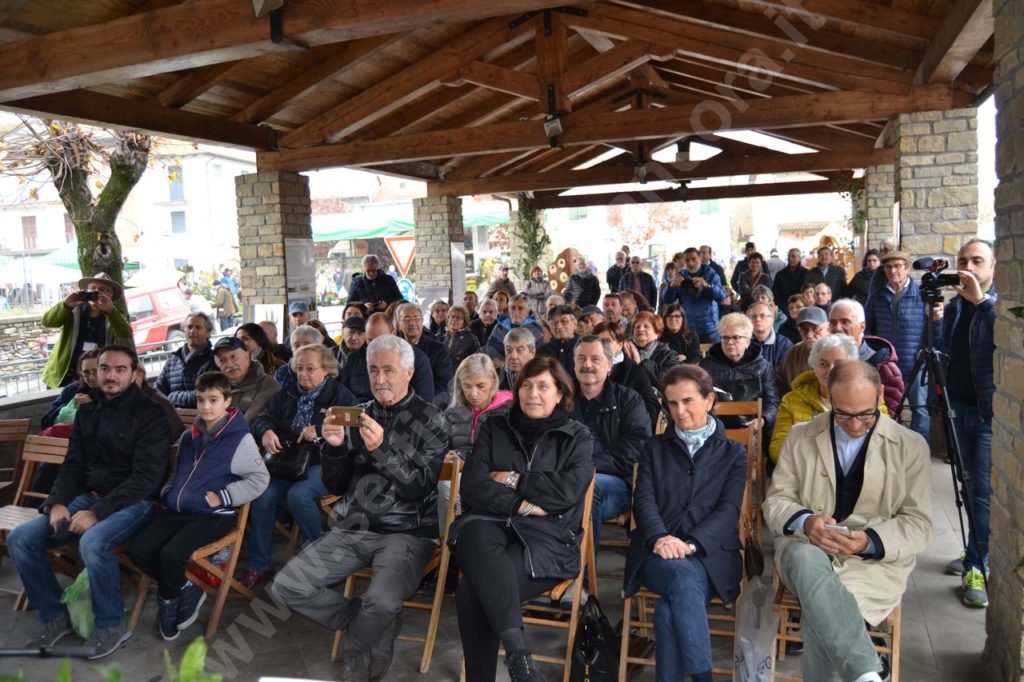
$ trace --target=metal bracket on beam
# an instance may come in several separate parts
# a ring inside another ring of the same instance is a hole
[[[545,14],[545,22],[546,26],[545,35],[550,35],[550,12],[555,11],[580,17],[584,17],[588,16],[588,11],[584,9],[570,6],[562,6],[546,10],[532,10],[508,22],[508,29],[514,29],[543,13]]]
[[[666,94],[657,91],[645,88],[638,88],[622,94],[616,97],[611,100],[613,104],[644,96],[664,100],[668,99]]]
[[[270,27],[271,41],[275,44],[284,47],[289,50],[305,52],[310,51],[308,46],[284,36],[283,27],[283,8],[279,8],[270,12],[268,16]]]

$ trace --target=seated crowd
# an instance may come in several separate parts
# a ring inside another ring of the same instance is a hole
[[[632,510],[633,524],[623,586],[627,597],[644,587],[660,595],[655,617],[657,680],[711,680],[712,654],[706,609],[713,596],[732,604],[741,590],[741,541],[737,528],[749,475],[746,449],[726,437],[727,428],[753,427],[772,476],[764,506],[780,578],[801,601],[805,679],[882,680],[885,671],[865,628],[882,622],[899,602],[916,559],[931,537],[930,475],[917,381],[907,393],[915,421],[913,431],[893,420],[928,314],[939,338],[957,339],[906,278],[909,256],[892,250],[874,257],[889,283],[858,302],[827,247],[808,271],[797,250],[773,276],[751,243],[729,283],[708,246],[677,253],[659,287],[639,257],[620,252],[604,278],[610,289],[598,306],[601,283],[582,257],[562,295],[536,273],[520,293],[503,267],[483,298],[470,291],[458,302],[434,301],[427,312],[407,302],[370,255],[344,309],[341,336],[331,340],[302,303],[289,306],[292,329],[283,347],[273,323],[247,324],[211,345],[212,319],[200,312],[189,317],[183,347],[171,354],[149,395],[139,385],[135,350],[112,342],[75,349],[63,389],[43,423],[70,438],[66,460],[50,477],[40,517],[11,531],[5,545],[39,619],[27,646],[50,646],[72,631],[46,551],[77,541],[82,562],[88,569],[97,629],[89,641],[97,658],[110,654],[132,634],[125,617],[115,549],[125,544],[131,561],[158,582],[159,632],[169,641],[196,621],[206,593],[184,572],[190,553],[231,530],[238,507],[251,502],[242,585],[254,589],[266,582],[277,600],[329,630],[345,630],[342,678],[381,680],[389,669],[406,599],[419,587],[446,523],[446,501],[455,494],[460,512],[448,535],[457,569],[456,603],[467,681],[495,680],[499,645],[513,681],[543,679],[524,640],[520,604],[579,574],[584,500],[593,481],[592,542],[597,552],[602,523]],[[988,315],[992,248],[976,239],[963,247],[964,297],[951,314]],[[272,551],[275,523],[290,516],[304,550],[277,569]],[[308,467],[298,480],[278,474],[275,459],[295,442],[312,444]],[[368,589],[359,596],[344,596],[335,586],[365,566],[374,568]],[[720,401],[760,401],[760,413],[718,419],[713,411]],[[465,464],[459,491],[439,480],[444,463]],[[169,419],[167,400],[175,407],[198,410],[189,430]],[[320,501],[330,494],[339,523],[327,528]],[[356,422],[345,425],[331,407],[357,407]],[[101,303],[122,292],[108,286]]]

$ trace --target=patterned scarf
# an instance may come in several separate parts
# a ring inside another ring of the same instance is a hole
[[[685,444],[692,459],[696,457],[696,453],[705,442],[715,431],[717,424],[715,418],[709,415],[705,427],[693,430],[684,430],[677,428],[675,430],[676,434]]]
[[[326,382],[326,377],[321,383],[312,389],[305,390],[297,386],[299,393],[296,412],[291,423],[291,428],[294,433],[298,433],[311,424],[313,420],[314,406],[317,398],[324,387]]]

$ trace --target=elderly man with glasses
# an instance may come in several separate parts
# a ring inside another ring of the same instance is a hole
[[[775,534],[775,558],[781,579],[800,600],[802,608],[801,626],[804,640],[803,677],[808,680],[849,680],[855,682],[880,682],[888,676],[888,661],[879,659],[865,625],[878,626],[900,602],[918,554],[926,548],[933,534],[929,450],[926,440],[878,411],[883,386],[876,368],[863,361],[837,362],[827,378],[831,409],[805,423],[794,426],[783,445],[763,507],[767,524]]]

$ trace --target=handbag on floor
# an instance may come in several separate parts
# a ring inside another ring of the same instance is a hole
[[[572,652],[571,669],[569,678],[571,682],[617,682],[618,668],[618,640],[595,595],[590,595],[580,610],[580,617]]]

